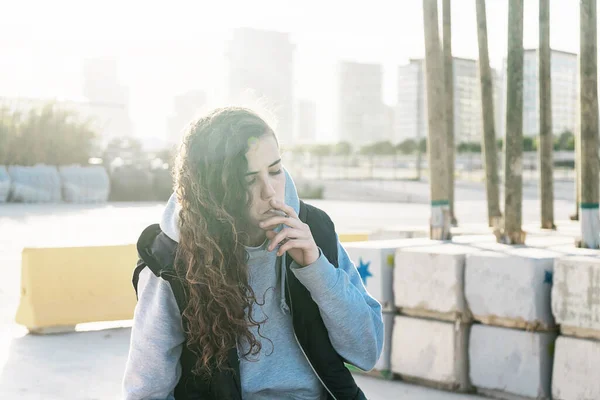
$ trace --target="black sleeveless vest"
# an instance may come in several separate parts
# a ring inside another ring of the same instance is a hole
[[[317,304],[313,301],[309,292],[300,282],[290,269],[292,259],[288,255],[286,269],[286,282],[285,299],[291,312],[296,339],[302,351],[326,390],[328,399],[347,400],[359,400],[367,399],[354,380],[344,361],[335,350],[330,342],[327,330],[322,320]],[[242,400],[238,355],[236,347],[229,350],[226,368],[221,371],[215,371],[209,380],[203,379],[194,375],[192,370],[196,362],[196,355],[184,344],[180,361],[182,369],[182,375],[175,389],[175,400]],[[145,229],[137,243],[139,259],[133,275],[133,285],[136,291],[139,274],[145,267],[149,267],[155,275],[164,279],[170,283],[180,311],[184,310],[186,303],[186,296],[184,288],[175,271],[174,264],[177,244],[162,232],[156,223]],[[300,201],[300,219],[309,226],[316,243],[331,264],[338,268],[337,241],[333,222],[324,211]]]

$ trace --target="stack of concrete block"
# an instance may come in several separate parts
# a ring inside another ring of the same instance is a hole
[[[61,202],[61,182],[57,167],[40,164],[33,166],[10,166],[8,170],[11,180],[11,189],[10,200],[15,202],[36,203]]]
[[[439,242],[424,238],[417,239],[406,239],[352,242],[343,244],[346,251],[358,270],[367,291],[382,305],[385,334],[384,345],[382,355],[374,369],[374,375],[385,377],[390,377],[393,326],[396,313],[393,294],[394,258],[398,249],[409,247],[429,246]]]
[[[71,203],[102,203],[108,200],[110,189],[110,182],[108,174],[103,166],[85,166],[74,165],[58,167],[59,173],[61,178],[63,201]]]
[[[394,303],[400,315],[396,317],[393,332],[391,365],[393,373],[403,379],[451,390],[467,391],[470,387],[467,351],[472,317],[465,300],[464,283],[465,264],[467,255],[481,250],[473,247],[446,242],[430,246],[402,248],[396,252],[394,274]]]
[[[552,310],[557,322],[560,326],[561,336],[556,340],[552,389],[553,400],[571,400],[600,399],[600,258],[597,250],[581,250],[581,253],[586,255],[577,255],[565,257],[556,260],[554,272],[554,285],[552,291]]]
[[[484,324],[472,327],[469,346],[470,381],[480,393],[502,398],[549,399],[551,394],[552,366],[554,342],[557,335],[555,323],[551,310],[551,295],[554,261],[561,254],[547,250],[530,248],[523,246],[508,246],[489,243],[485,247],[489,250],[471,254],[467,258],[465,274],[465,293],[468,306],[475,320]]]

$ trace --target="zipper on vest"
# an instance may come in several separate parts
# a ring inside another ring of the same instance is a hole
[[[294,327],[293,329],[294,337],[305,358],[313,371],[323,386],[331,396],[334,400],[338,400],[336,398],[326,385],[319,375],[316,370],[307,356],[305,351],[297,336]],[[287,278],[288,269],[286,267],[285,271],[286,277],[286,287],[288,291],[290,300],[290,313],[293,319],[293,303],[292,296],[291,292],[289,288],[289,282]]]

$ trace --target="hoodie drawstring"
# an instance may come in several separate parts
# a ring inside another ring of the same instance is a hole
[[[281,295],[280,302],[280,307],[281,311],[285,314],[289,314],[290,310],[285,299],[285,295],[286,291],[285,290],[286,268],[286,252],[280,257],[278,257],[278,260],[280,272],[280,291]]]

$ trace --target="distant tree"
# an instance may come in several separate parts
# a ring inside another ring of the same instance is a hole
[[[417,149],[417,142],[413,139],[407,139],[397,145],[396,148],[401,153],[406,155],[415,153]]]
[[[537,149],[537,141],[532,137],[527,136],[523,137],[523,151],[528,152],[536,151]]]
[[[348,142],[339,142],[333,146],[332,153],[336,155],[347,156],[348,156],[352,154],[352,145]]]
[[[352,154],[353,150],[352,145],[348,142],[340,142],[333,146],[333,154],[340,156],[343,156],[344,160],[344,176],[348,179],[349,159]]]
[[[31,165],[42,163],[51,165],[86,164],[95,150],[97,133],[91,128],[90,121],[82,119],[76,112],[65,109],[53,102],[46,105],[23,112],[5,109],[0,110],[0,164]]]
[[[481,153],[482,148],[481,147],[481,143],[477,142],[460,142],[458,146],[458,152],[461,153]]]
[[[0,108],[0,165],[9,164],[9,155],[11,152],[12,143],[16,138],[16,126],[14,126],[14,121],[11,115],[12,113],[6,108]]]
[[[163,149],[159,151],[155,154],[156,158],[160,159],[162,162],[166,163],[171,167],[174,163],[176,156],[177,152],[177,148],[173,146],[174,147],[168,147]]]
[[[125,164],[136,164],[143,160],[144,156],[142,149],[142,145],[140,139],[129,137],[122,137],[118,138],[115,138],[110,141],[105,149],[103,157],[105,165],[110,165],[114,160],[118,158],[122,159]]]
[[[367,152],[368,154],[379,155],[392,155],[396,154],[396,149],[394,145],[389,141],[381,141],[371,144],[370,146],[366,146]]]
[[[395,155],[397,152],[396,147],[389,141],[380,141],[361,147],[360,154],[365,155],[369,157],[370,173],[370,178],[373,179],[374,160],[375,156]]]
[[[554,142],[554,147],[553,145],[555,151],[575,151],[575,138],[572,132],[568,130],[564,130],[559,136],[555,137]]]
[[[426,138],[422,138],[419,144],[419,149],[422,153],[426,153],[427,151],[427,140]]]
[[[323,158],[332,154],[332,146],[325,144],[315,144],[307,148],[308,152],[317,159],[317,173],[318,179],[322,179],[322,160]]]
[[[504,146],[504,140],[501,138],[500,138],[496,140],[496,146],[498,151],[502,151]]]

